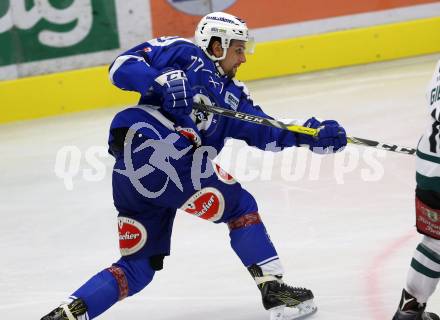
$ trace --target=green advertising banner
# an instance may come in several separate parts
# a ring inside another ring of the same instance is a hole
[[[0,66],[10,65],[43,60],[114,49],[120,46],[118,34],[116,12],[114,0],[0,0]]]

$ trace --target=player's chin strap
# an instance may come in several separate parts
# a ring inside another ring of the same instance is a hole
[[[214,62],[215,65],[217,70],[220,74],[221,76],[225,75],[225,73],[223,69],[220,65],[219,61],[223,60],[225,58],[227,49],[223,48],[223,54],[221,57],[217,57],[211,53],[209,52],[207,48],[202,48],[202,49],[206,55],[210,60]]]
[[[287,125],[280,121],[240,112],[233,110],[223,108],[213,105],[208,105],[194,102],[193,108],[200,111],[208,112],[256,124],[287,130],[293,132],[312,136],[316,137],[318,134],[320,129],[315,129],[297,125]],[[391,144],[355,137],[351,137],[347,136],[347,141],[348,143],[372,147],[385,150],[412,155],[416,152],[417,149]]]
[[[220,61],[216,61],[214,62],[217,69],[221,76],[225,75],[225,73],[219,62]]]

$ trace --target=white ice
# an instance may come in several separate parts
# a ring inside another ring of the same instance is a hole
[[[242,143],[234,142],[221,161],[257,199],[260,212],[285,267],[285,281],[291,285],[308,287],[314,291],[319,311],[310,319],[337,320],[385,320],[391,318],[397,306],[413,252],[420,238],[414,228],[414,203],[415,171],[414,156],[381,152],[376,149],[351,146],[343,154],[317,157],[303,150],[283,151],[272,158],[243,147]],[[116,213],[112,203],[111,184],[112,159],[104,154],[109,124],[119,107],[0,126],[1,155],[0,200],[1,223],[0,228],[0,319],[39,319],[90,277],[119,258]],[[277,118],[306,118],[313,116],[341,121],[349,135],[414,147],[423,131],[428,117],[424,93],[437,59],[438,55],[248,83],[254,99],[268,113]],[[157,273],[152,283],[139,294],[117,304],[98,319],[213,320],[261,320],[269,318],[260,303],[260,297],[253,281],[230,248],[227,227],[200,220],[180,212],[175,221],[171,256],[165,259],[165,269]],[[65,170],[76,172],[71,191],[55,171],[56,156],[68,145],[80,159],[77,169],[73,158],[67,158]],[[429,309],[440,314],[440,292],[436,292],[429,302]]]

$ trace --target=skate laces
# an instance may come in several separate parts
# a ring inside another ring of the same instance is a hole
[[[85,314],[87,311],[87,307],[82,299],[75,299],[75,300],[71,302],[68,306],[69,309],[71,313],[75,316],[79,316]]]
[[[271,281],[268,285],[267,298],[271,297],[276,299],[276,300],[281,302],[288,307],[294,307],[299,304],[305,301],[313,299],[312,291],[302,287],[293,287],[288,285],[283,282],[275,281]]]
[[[290,286],[286,284],[283,282],[278,282],[280,287],[280,291],[283,291],[288,292],[294,295],[299,298],[305,297],[308,299],[314,298],[312,293],[311,290],[308,289],[303,287],[296,287]]]

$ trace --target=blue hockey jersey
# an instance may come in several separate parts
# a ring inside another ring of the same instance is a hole
[[[202,101],[206,104],[213,104],[222,107],[267,118],[271,118],[263,112],[260,107],[254,104],[245,85],[235,79],[220,74],[214,62],[207,57],[203,51],[189,40],[178,37],[162,37],[148,41],[133,48],[120,55],[110,66],[110,79],[114,85],[124,90],[135,91],[141,94],[139,104],[143,104],[161,106],[161,93],[155,91],[153,84],[155,79],[166,68],[182,69],[186,74],[193,91],[196,100]],[[222,148],[226,139],[231,138],[243,140],[249,145],[264,150],[268,144],[281,148],[298,145],[297,140],[297,134],[276,128],[267,127],[193,110],[191,117],[200,133],[203,145],[213,146],[219,153]],[[116,116],[111,129],[116,129],[120,126],[129,127],[136,122],[136,112],[124,111]]]

